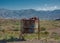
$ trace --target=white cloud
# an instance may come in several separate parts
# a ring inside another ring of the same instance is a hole
[[[35,8],[37,9],[35,10],[40,10],[49,11],[47,10],[51,11],[56,9],[60,9],[58,6],[53,6],[47,7],[46,3],[45,5],[46,7]]]

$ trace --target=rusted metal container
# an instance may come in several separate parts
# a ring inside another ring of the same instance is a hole
[[[38,18],[36,17],[32,17],[34,18],[25,19],[21,19],[21,27],[22,33],[33,33],[38,31]]]

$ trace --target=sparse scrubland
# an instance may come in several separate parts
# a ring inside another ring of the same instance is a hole
[[[15,20],[11,19],[0,19],[0,40],[4,40],[3,39],[7,40],[11,38],[11,37],[19,39],[20,35],[20,28],[21,30],[20,24],[21,26],[20,20],[16,20],[15,18]],[[40,38],[42,39],[47,38],[47,39],[60,40],[60,21],[58,20],[59,21],[53,20],[41,20],[40,23],[40,31],[41,29],[40,34]],[[38,34],[37,33],[33,33],[31,34],[24,34],[24,38],[27,40],[30,39],[28,40],[33,39],[37,39],[38,38]]]

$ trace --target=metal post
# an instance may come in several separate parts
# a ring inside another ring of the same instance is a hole
[[[38,40],[40,40],[40,21],[38,17]]]

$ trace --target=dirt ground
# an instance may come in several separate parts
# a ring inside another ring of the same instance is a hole
[[[25,41],[13,42],[6,42],[9,43],[60,43],[60,41],[56,41],[50,40],[49,41],[43,40],[28,40],[30,41]]]

